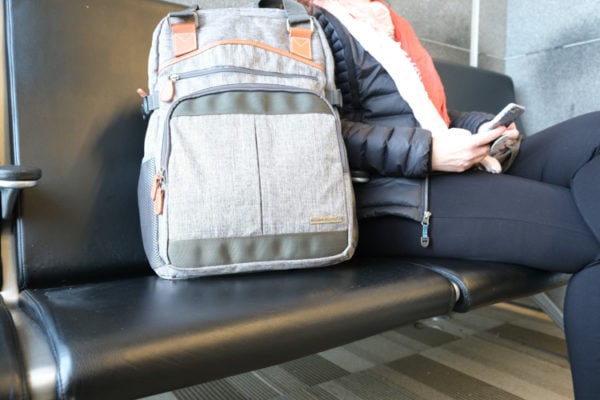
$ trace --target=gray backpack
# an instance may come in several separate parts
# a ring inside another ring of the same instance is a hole
[[[194,9],[169,14],[155,29],[149,59],[149,94],[144,97],[144,107],[149,117],[138,188],[139,206],[144,247],[151,266],[160,277],[174,279],[229,273],[324,266],[340,262],[352,256],[357,238],[353,189],[336,105],[339,95],[334,83],[332,55],[322,30],[297,2],[283,0],[284,9],[252,7],[202,10]]]

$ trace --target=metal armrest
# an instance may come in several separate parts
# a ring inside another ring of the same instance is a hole
[[[37,185],[38,181],[41,177],[41,169],[33,167],[14,165],[5,165],[0,167],[0,190],[1,212],[2,219],[6,220],[13,218],[14,204],[16,199],[21,190],[27,188],[32,187]]]

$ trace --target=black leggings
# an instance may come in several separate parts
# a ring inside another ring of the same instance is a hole
[[[400,218],[386,217],[361,221],[359,252],[373,254],[460,258],[516,263],[544,270],[574,273],[569,285],[565,306],[565,320],[567,340],[577,399],[595,398],[600,392],[600,286],[600,112],[579,116],[524,139],[518,159],[506,174],[494,175],[483,172],[469,172],[461,174],[435,174],[430,177],[431,245],[427,249],[420,246],[421,225],[417,222]]]

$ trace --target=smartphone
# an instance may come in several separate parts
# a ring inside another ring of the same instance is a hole
[[[518,118],[525,111],[525,107],[522,106],[515,103],[509,103],[492,119],[488,129],[491,130],[501,125],[508,126]],[[495,156],[506,150],[505,143],[509,138],[505,134],[493,142],[490,148],[490,155]]]
[[[508,126],[518,118],[525,111],[525,107],[522,106],[515,103],[510,103],[501,110],[491,121],[490,125],[488,129],[490,130],[503,125]]]

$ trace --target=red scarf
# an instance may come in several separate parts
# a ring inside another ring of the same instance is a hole
[[[401,47],[410,57],[416,66],[420,73],[421,79],[429,97],[445,122],[448,127],[450,122],[446,105],[446,98],[444,88],[431,57],[424,47],[420,43],[411,25],[403,18],[396,13],[382,0],[372,0],[382,3],[388,8],[394,27],[394,37],[396,41],[400,43]]]

